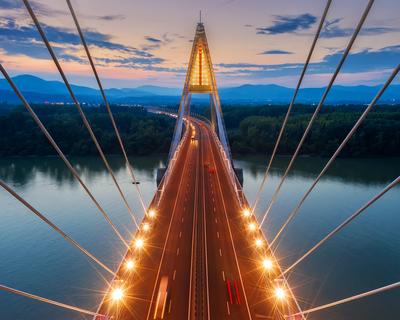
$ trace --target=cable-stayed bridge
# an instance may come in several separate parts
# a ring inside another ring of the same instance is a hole
[[[262,229],[303,144],[366,20],[374,1],[368,2],[321,99],[315,110],[279,183],[267,205],[263,218],[258,221],[254,213],[260,202],[260,195],[268,180],[273,162],[291,112],[332,2],[327,1],[293,97],[286,114],[254,203],[249,204],[243,192],[238,170],[233,164],[204,25],[201,20],[197,25],[181,100],[177,113],[166,113],[177,120],[170,149],[167,169],[160,172],[158,188],[151,203],[146,206],[112,112],[76,14],[70,0],[66,0],[106,107],[127,166],[129,175],[139,196],[141,206],[145,214],[143,221],[137,221],[130,205],[75,94],[48,38],[28,0],[23,1],[56,66],[118,192],[137,229],[132,239],[125,239],[111,219],[107,211],[103,208],[8,74],[5,66],[0,65],[0,70],[49,142],[86,193],[126,249],[126,253],[117,270],[113,270],[51,221],[1,179],[0,186],[84,255],[110,277],[109,286],[105,289],[103,301],[97,310],[87,310],[29,292],[24,292],[6,285],[6,279],[1,279],[0,289],[12,293],[92,316],[97,319],[305,319],[309,314],[400,287],[399,282],[347,297],[342,297],[336,301],[304,310],[292,291],[287,276],[299,265],[399,183],[399,176],[319,241],[289,266],[280,267],[276,243],[321,179],[399,72],[400,65],[397,66],[333,154],[277,233],[268,241]],[[201,119],[190,114],[191,94],[206,94],[210,96],[211,119]]]

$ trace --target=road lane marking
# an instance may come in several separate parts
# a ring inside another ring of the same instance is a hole
[[[162,265],[164,258],[166,250],[167,245],[169,238],[172,226],[172,223],[174,219],[178,202],[179,196],[179,195],[182,191],[183,183],[183,178],[185,175],[185,171],[188,171],[187,167],[189,154],[184,158],[183,163],[183,168],[181,177],[179,179],[178,189],[177,192],[177,196],[175,199],[174,206],[173,206],[171,218],[169,222],[167,233],[164,243],[160,261],[158,268],[155,282],[153,288],[147,315],[146,319],[149,320],[152,309],[153,301],[154,301],[156,288],[160,274]]]
[[[219,252],[219,253],[222,258],[222,251],[220,247]]]
[[[180,230],[179,237],[180,239],[182,235],[182,232]]]
[[[230,224],[228,217],[227,210],[224,197],[220,179],[218,171],[216,175],[216,179],[218,186],[219,192],[221,196],[222,203],[226,221],[228,228],[230,238],[233,251],[237,268],[241,285],[242,289],[243,287],[244,299],[249,319],[252,319],[246,293],[240,268],[236,251],[235,245],[233,239],[232,232]],[[208,142],[211,150],[211,153],[214,164],[216,167],[216,163],[213,148],[211,144],[211,143],[210,139]],[[214,144],[215,146],[215,141]]]
[[[182,216],[181,222],[183,223],[184,219]]]
[[[175,268],[173,275],[173,280],[175,280],[176,274],[176,270]]]
[[[172,300],[171,298],[169,305],[168,312],[169,314],[171,312]]]
[[[180,251],[180,247],[179,249],[178,247],[176,255],[178,256]]]
[[[219,232],[217,230],[217,238],[219,238]]]
[[[214,211],[215,212],[216,212],[216,208],[215,205],[213,209]]]
[[[225,281],[225,274],[223,270],[222,272],[222,276],[224,283]]]
[[[228,301],[226,301],[227,311],[228,315],[230,315],[230,309]]]
[[[217,218],[215,218],[215,223],[217,223]]]

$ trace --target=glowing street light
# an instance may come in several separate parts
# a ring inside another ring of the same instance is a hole
[[[251,211],[247,208],[243,210],[242,213],[244,217],[249,217],[251,215]]]
[[[150,224],[146,222],[147,223],[144,223],[142,227],[143,231],[147,232],[147,230],[148,232],[150,228]]]
[[[115,288],[112,292],[111,296],[113,301],[118,302],[116,301],[120,301],[123,298],[124,294],[122,289],[120,288]]]
[[[286,298],[286,294],[284,290],[285,289],[280,288],[282,287],[278,287],[276,288],[275,289],[275,295],[278,300],[284,300]]]
[[[130,260],[127,260],[125,265],[127,270],[131,270],[135,267],[135,263],[132,259],[128,259]]]
[[[148,215],[150,218],[154,218],[156,215],[156,211],[153,209],[151,209],[148,211]]]
[[[271,259],[269,258],[264,258],[263,262],[262,263],[264,269],[268,271],[272,269],[273,265],[273,263]]]
[[[140,238],[138,238],[137,240],[136,238],[134,245],[136,249],[141,249],[144,245],[144,240]]]
[[[262,247],[263,245],[263,240],[259,238],[257,239],[256,239],[255,243],[258,248]]]
[[[251,231],[255,231],[256,229],[257,228],[255,223],[253,222],[252,222],[248,224],[248,229]]]

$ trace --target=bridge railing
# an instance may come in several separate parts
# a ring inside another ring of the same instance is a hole
[[[158,187],[155,195],[154,202],[156,205],[158,207],[164,194],[164,192],[167,186],[170,179],[171,174],[173,171],[180,152],[181,152],[182,146],[187,140],[189,137],[188,122],[187,118],[184,118],[185,126],[186,126],[184,135],[182,139],[180,141],[174,153],[169,162],[163,177]]]
[[[235,171],[232,163],[232,159],[227,155],[225,149],[219,139],[217,135],[213,130],[212,132],[220,153],[222,157],[225,168],[229,175],[231,182],[234,187],[235,193],[240,204],[243,208],[244,200],[245,202],[244,194],[242,188]]]

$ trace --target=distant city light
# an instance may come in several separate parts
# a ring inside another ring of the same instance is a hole
[[[115,288],[112,292],[112,298],[114,301],[118,301],[122,299],[124,294],[122,289],[120,288]]]

